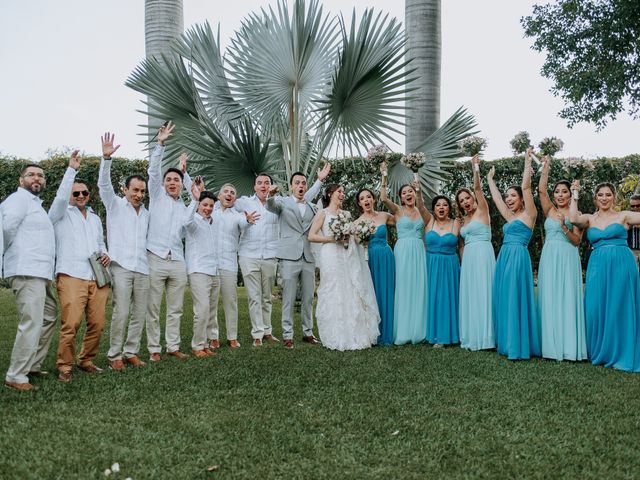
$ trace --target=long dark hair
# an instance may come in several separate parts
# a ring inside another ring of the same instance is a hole
[[[326,187],[325,192],[322,198],[322,203],[324,208],[328,208],[332,194],[342,186],[338,184],[333,183],[335,184],[330,184]]]
[[[410,184],[404,184],[399,188],[398,192],[398,196],[400,200],[400,204],[403,205],[402,198],[401,196],[404,189],[404,188],[408,187],[414,190],[414,193],[416,193],[415,188]]]
[[[361,193],[365,192],[365,191],[370,193],[373,199],[375,205],[376,199],[377,201],[376,196],[374,192],[370,189],[366,187],[362,187],[357,193],[355,199],[356,200],[356,204],[361,211],[364,211],[362,207],[360,206],[359,202],[359,198],[361,194]]]

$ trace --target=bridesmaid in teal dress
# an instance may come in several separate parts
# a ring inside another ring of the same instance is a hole
[[[463,224],[460,232],[463,242],[460,249],[462,258],[460,277],[460,287],[459,322],[461,347],[474,351],[495,348],[492,306],[492,294],[495,266],[495,255],[491,240],[491,233],[489,207],[482,190],[479,171],[479,158],[476,154],[472,159],[474,185],[473,192],[467,188],[460,189],[456,194],[456,202],[463,215]]]
[[[587,356],[584,309],[582,269],[578,249],[582,236],[582,230],[568,222],[571,184],[566,180],[561,180],[554,187],[553,193],[555,205],[551,200],[547,191],[549,170],[551,162],[549,157],[543,157],[543,167],[539,184],[539,198],[545,217],[545,240],[540,259],[538,274],[538,310],[541,328],[541,345],[543,357],[558,360],[585,360]]]
[[[423,238],[424,225],[432,218],[424,204],[418,184],[404,185],[400,188],[399,194],[401,205],[397,205],[387,197],[386,186],[386,164],[382,163],[381,168],[382,176],[381,199],[393,215],[396,223],[398,237],[394,250],[396,269],[396,284],[394,302],[394,325],[393,332],[394,344],[399,345],[410,343],[416,344],[424,341],[426,337],[426,301],[427,283],[425,249]]]
[[[439,195],[432,199],[432,207],[433,215],[431,221],[427,224],[425,237],[428,285],[427,300],[427,341],[437,348],[447,345],[460,343],[459,335],[458,318],[460,265],[457,253],[460,223],[450,217],[451,209],[451,203],[447,197]]]
[[[590,360],[594,364],[630,372],[640,372],[640,285],[638,271],[633,254],[627,245],[627,231],[631,226],[640,225],[640,212],[615,211],[615,187],[608,183],[598,185],[595,192],[596,212],[592,214],[581,214],[578,209],[579,182],[574,181],[572,185],[572,197],[570,209],[570,219],[573,224],[586,230],[586,234],[593,247],[586,274],[585,307],[587,347]]]
[[[532,356],[540,356],[540,334],[534,297],[533,280],[531,261],[527,246],[531,238],[537,214],[531,187],[531,147],[525,155],[522,187],[514,186],[507,188],[504,200],[494,181],[495,167],[491,169],[488,175],[488,181],[492,198],[500,213],[507,222],[503,227],[504,235],[503,243],[497,261],[493,289],[493,306],[494,326],[498,353],[505,355],[511,360],[528,359]]]
[[[368,242],[368,261],[374,287],[378,307],[381,319],[380,327],[380,335],[378,339],[378,345],[393,345],[393,331],[395,283],[395,257],[387,241],[388,235],[388,226],[396,224],[394,217],[388,213],[375,210],[376,201],[374,193],[370,189],[364,188],[357,193],[357,204],[364,213],[355,221],[367,220],[372,222],[378,227]]]

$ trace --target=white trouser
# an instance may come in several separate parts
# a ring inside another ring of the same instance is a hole
[[[209,339],[219,339],[219,325],[217,315],[219,297],[221,294],[225,316],[226,331],[228,340],[237,340],[238,333],[237,330],[238,319],[237,304],[237,272],[219,269],[219,288],[213,288],[212,297],[212,316],[207,333]]]
[[[194,323],[193,326],[193,335],[191,344],[192,350],[201,350],[207,347],[207,332],[213,331],[213,322],[217,320],[217,299],[214,304],[214,296],[217,296],[220,289],[220,278],[218,275],[214,276],[202,273],[193,273],[188,275],[193,304]]]
[[[249,310],[252,327],[251,336],[255,339],[262,339],[263,335],[272,335],[271,313],[272,311],[272,292],[276,278],[277,262],[276,258],[264,259],[251,258],[243,256],[239,256],[239,263],[247,293]]]

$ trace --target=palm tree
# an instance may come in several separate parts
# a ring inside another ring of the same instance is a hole
[[[167,157],[183,149],[188,151],[200,174],[205,175],[213,188],[232,181],[241,193],[251,191],[256,173],[266,172],[282,181],[296,171],[313,172],[326,155],[360,152],[377,143],[392,141],[404,124],[404,111],[401,104],[415,79],[412,67],[404,59],[405,37],[398,20],[368,9],[358,20],[354,12],[350,22],[339,16],[324,14],[318,0],[294,0],[291,12],[285,0],[280,0],[276,6],[248,15],[223,56],[219,38],[208,24],[193,27],[174,44],[171,53],[143,60],[127,81],[128,86],[147,95],[157,106],[156,119],[171,119],[178,125]],[[420,173],[423,185],[444,175],[443,162],[457,154],[457,141],[467,135],[475,123],[465,111],[460,110],[422,145],[429,160]],[[411,178],[411,173],[397,162],[390,166],[390,186],[395,187]]]

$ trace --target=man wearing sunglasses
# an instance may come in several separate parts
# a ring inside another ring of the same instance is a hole
[[[20,391],[28,391],[34,388],[29,381],[28,375],[44,375],[48,372],[40,371],[40,365],[47,354],[51,337],[41,339],[41,332],[45,329],[53,330],[56,320],[56,303],[52,284],[55,256],[55,240],[53,226],[39,198],[46,185],[45,173],[38,164],[30,164],[23,168],[19,180],[19,188],[0,205],[0,212],[4,250],[4,277],[8,279],[16,298],[16,305],[20,319],[8,369],[5,379],[5,386]]]
[[[640,227],[635,226],[631,226],[628,231],[628,245],[633,253],[637,263],[640,259]],[[630,198],[630,210],[633,212],[640,212],[640,194],[633,194]]]
[[[56,269],[57,287],[61,312],[61,328],[57,359],[58,379],[66,383],[72,380],[72,369],[75,361],[76,335],[81,324],[83,315],[86,315],[87,326],[80,353],[77,358],[77,367],[85,372],[95,374],[103,371],[92,362],[98,354],[99,344],[105,321],[105,310],[109,292],[109,285],[98,286],[89,258],[96,253],[100,253],[100,262],[105,267],[109,265],[110,260],[105,247],[102,224],[99,217],[88,207],[90,196],[86,183],[75,178],[80,165],[77,149],[71,155],[65,178],[72,178],[72,183],[62,181],[49,212],[49,216],[54,226],[56,237]]]

